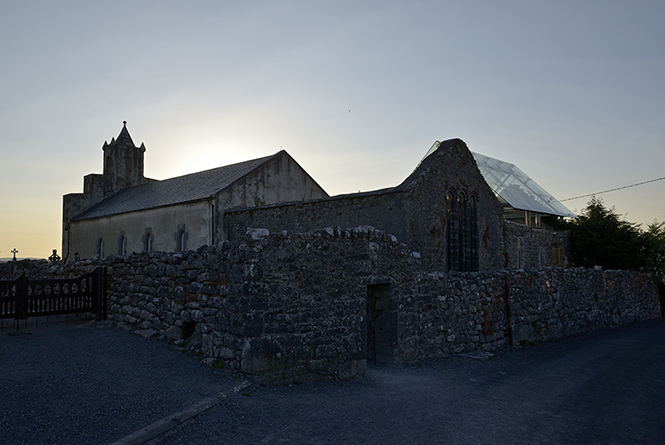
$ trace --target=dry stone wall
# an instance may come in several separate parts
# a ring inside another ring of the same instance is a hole
[[[569,264],[570,252],[569,232],[541,229],[503,220],[503,234],[502,240],[504,267],[510,269],[527,269],[540,268],[544,266],[553,266],[564,267]]]
[[[463,352],[490,351],[509,345],[530,344],[560,337],[614,327],[660,317],[660,306],[654,282],[649,275],[625,271],[577,268],[573,269],[553,268],[525,271],[506,271],[453,274],[432,273],[420,275],[417,281],[399,284],[394,293],[394,306],[399,315],[399,338],[395,351],[395,360],[404,364]]]
[[[151,255],[116,260],[108,271],[114,280],[110,294],[110,312],[115,320],[137,326],[145,335],[158,334],[175,341],[186,341],[208,358],[251,375],[261,375],[280,380],[300,380],[325,377],[346,378],[361,374],[366,366],[361,345],[365,282],[370,280],[382,260],[376,252],[381,241],[385,250],[403,250],[402,246],[390,240],[385,233],[363,228],[348,231],[324,230],[308,236],[288,234],[268,236],[265,230],[252,230],[243,241],[181,254]],[[350,258],[349,263],[341,263],[339,258]],[[330,242],[341,238],[348,242]]]
[[[212,364],[223,365],[253,376],[278,381],[295,381],[326,378],[344,379],[363,374],[368,359],[406,364],[462,352],[491,351],[506,345],[540,341],[659,317],[661,311],[652,277],[634,272],[560,268],[453,273],[426,270],[418,252],[414,252],[387,233],[368,227],[342,229],[330,227],[303,234],[284,232],[270,235],[266,229],[249,229],[242,239],[189,252],[141,254],[53,266],[45,262],[21,262],[0,264],[0,278],[10,278],[22,272],[34,277],[75,276],[100,264],[108,266],[109,317],[147,336],[157,336],[195,351]]]

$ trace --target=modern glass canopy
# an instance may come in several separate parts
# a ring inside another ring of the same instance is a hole
[[[481,173],[490,187],[499,198],[515,209],[563,217],[576,217],[573,213],[540,186],[532,179],[513,164],[471,152]]]

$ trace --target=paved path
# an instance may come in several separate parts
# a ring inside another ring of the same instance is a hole
[[[161,444],[263,443],[347,443],[380,444],[406,443],[513,444],[553,443],[568,444],[646,444],[665,443],[665,322],[659,321],[549,343],[533,347],[503,351],[490,360],[481,361],[466,357],[455,357],[437,363],[403,368],[373,365],[365,378],[349,382],[305,384],[282,387],[263,387],[227,400],[164,439]]]
[[[57,326],[33,331],[29,334],[18,335],[0,334],[0,444],[98,444],[111,443],[172,414],[185,409],[205,399],[226,392],[238,384],[238,380],[211,369],[193,357],[175,350],[162,341],[147,340],[131,332],[114,327],[109,321],[75,326]]]
[[[463,356],[411,367],[371,366],[366,377],[348,382],[313,383],[278,387],[255,387],[232,393],[239,381],[203,366],[196,359],[171,349],[165,344],[105,325],[57,328],[22,336],[0,335],[0,443],[110,443],[212,398],[212,407],[152,443],[170,444],[257,443],[582,443],[665,443],[665,322],[661,320],[516,350],[505,349],[487,361]]]

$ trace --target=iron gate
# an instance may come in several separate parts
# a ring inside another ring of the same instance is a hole
[[[72,279],[30,280],[24,274],[13,280],[0,280],[0,319],[6,319],[25,320],[31,317],[66,314],[89,313],[95,314],[97,321],[107,318],[107,301],[105,289],[106,267],[97,267],[91,272]]]

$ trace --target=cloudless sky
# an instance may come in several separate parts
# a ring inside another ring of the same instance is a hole
[[[268,155],[285,148],[330,195],[395,186],[408,176],[434,141],[461,137],[473,151],[514,163],[559,200],[665,176],[665,3],[661,1],[564,0],[548,1],[343,1],[43,1],[22,0],[0,2],[0,257],[10,257],[14,247],[21,257],[46,257],[61,246],[62,195],[82,191],[84,174],[102,173],[102,144],[119,134],[124,119],[136,145],[146,143],[145,176],[162,179]],[[646,224],[665,220],[665,180],[602,195],[603,201],[631,222]],[[573,212],[582,210],[590,198],[563,202]]]

